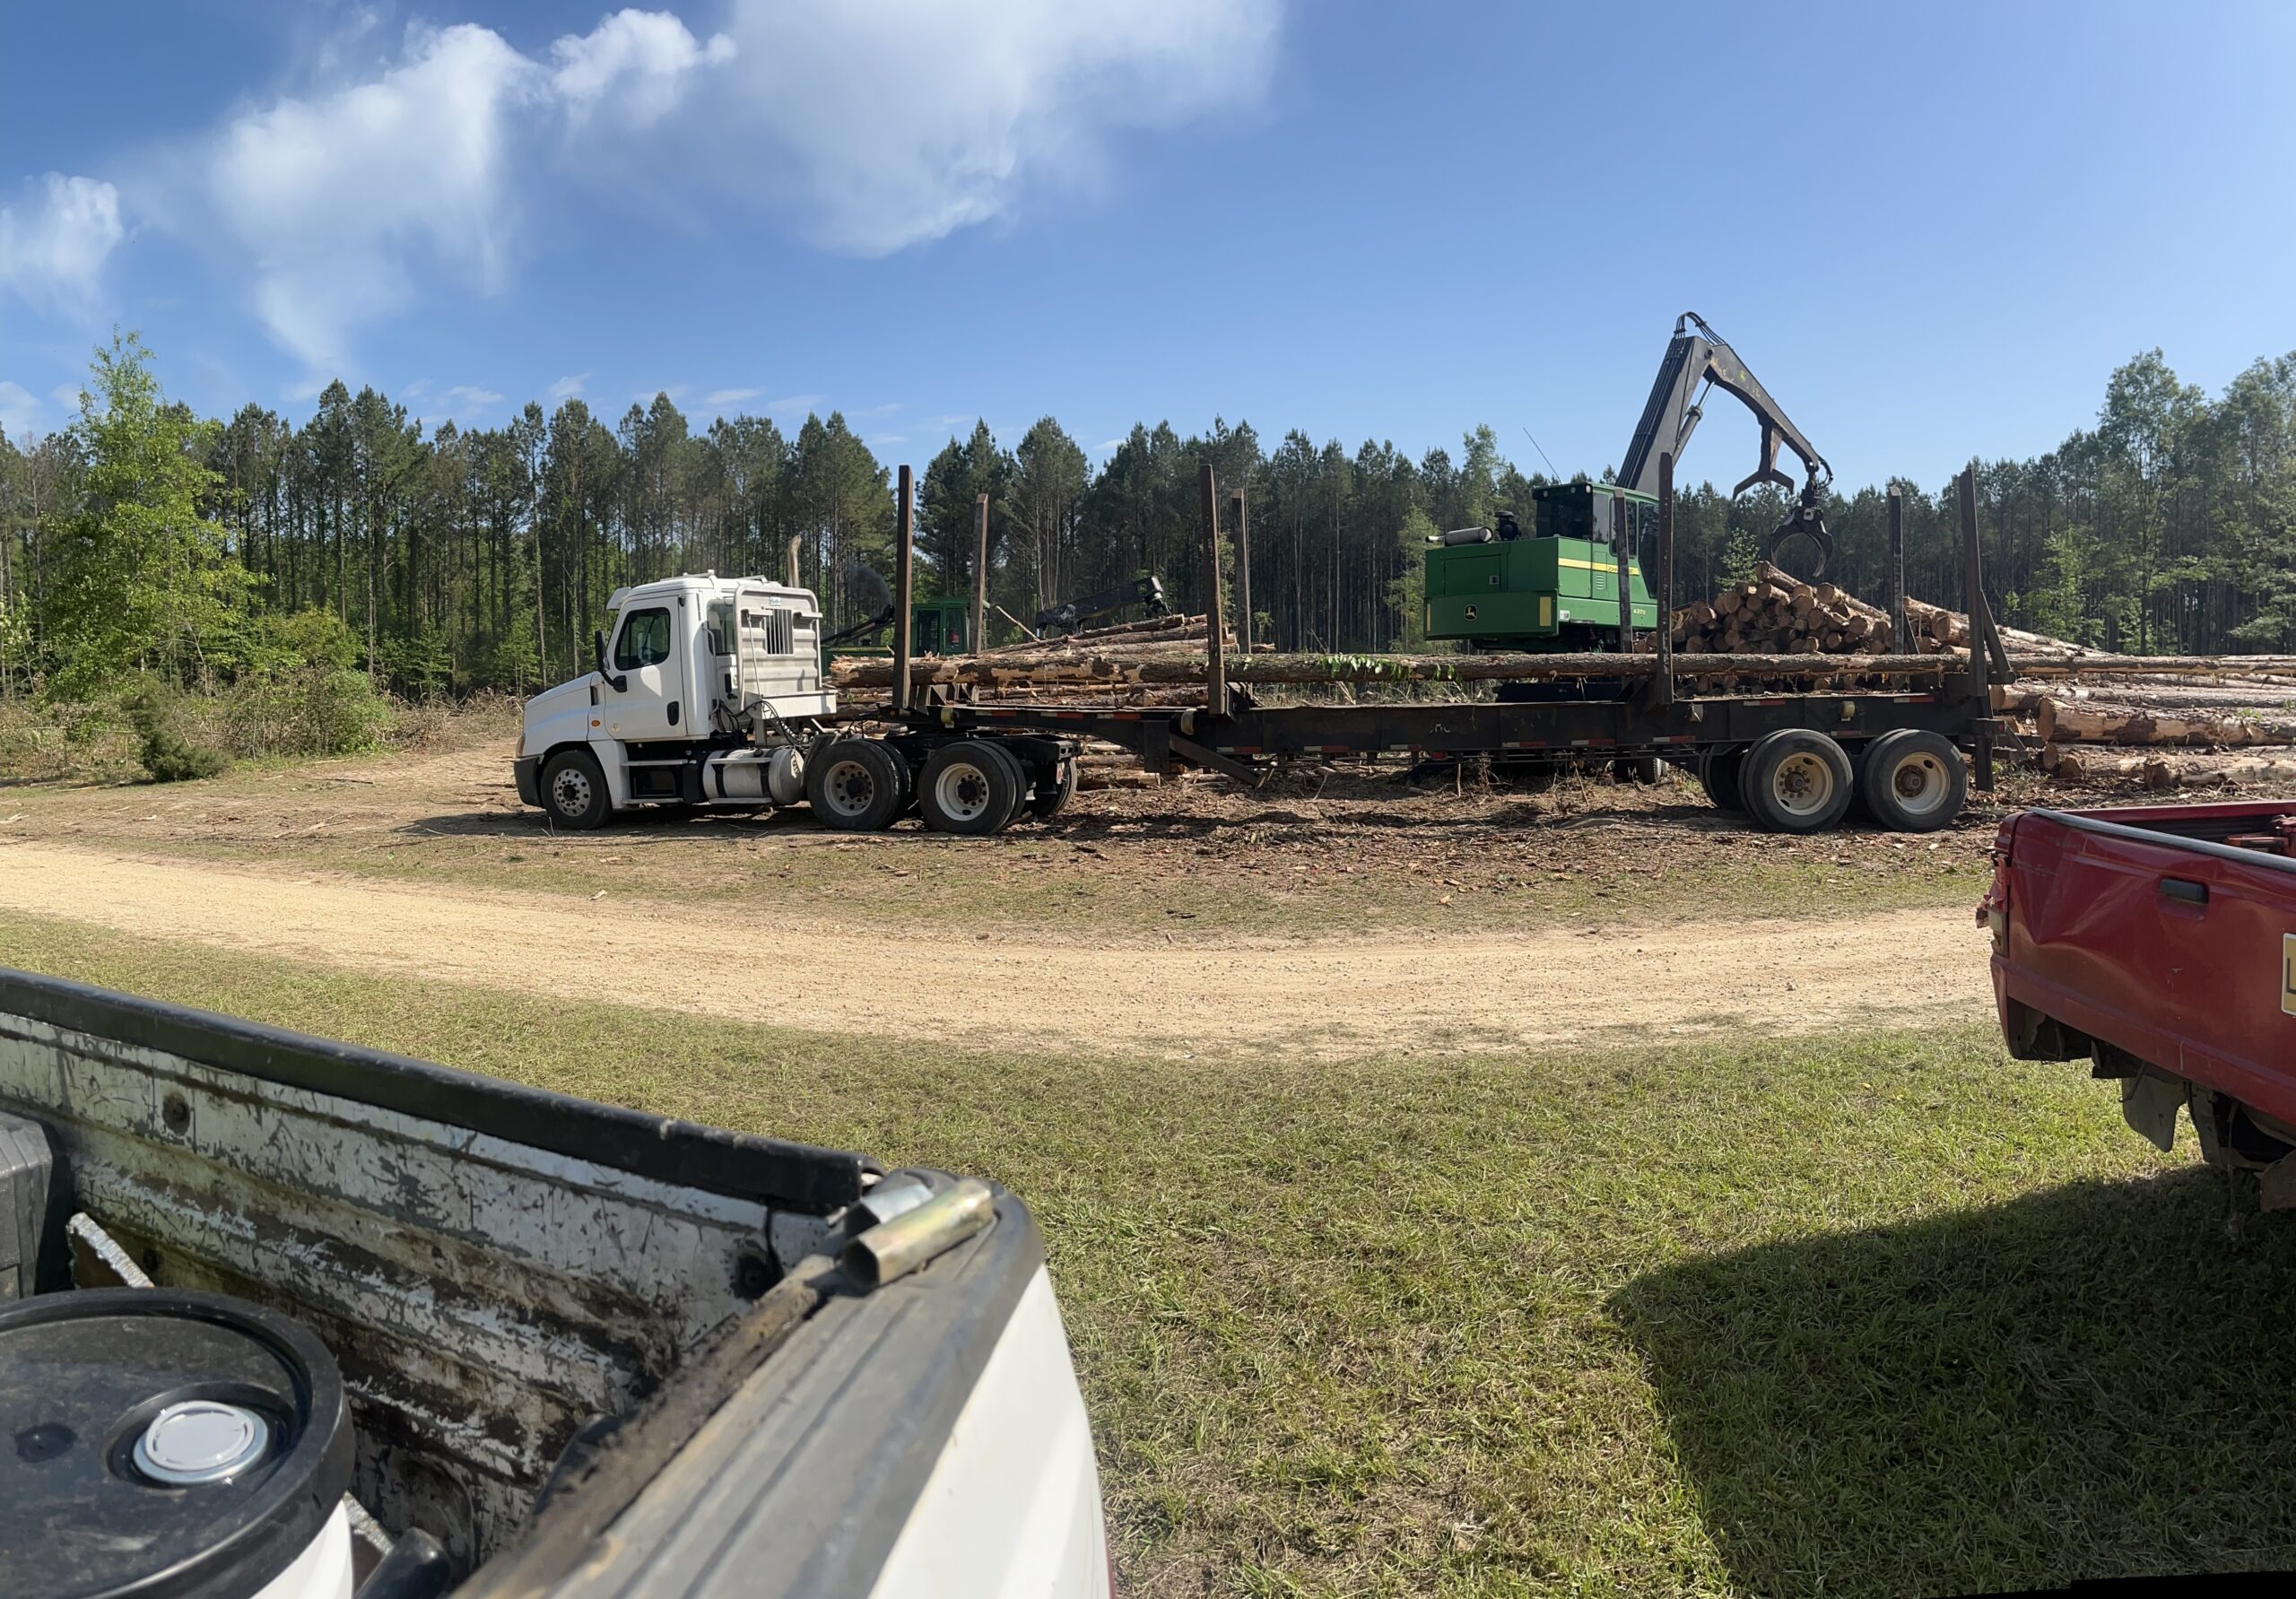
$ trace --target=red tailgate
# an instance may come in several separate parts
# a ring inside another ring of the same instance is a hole
[[[2296,1121],[2296,1013],[2288,962],[2296,925],[2296,860],[2145,830],[2112,818],[2154,822],[2173,813],[2156,810],[2119,813],[2026,813],[2002,829],[2006,859],[1992,898],[2005,898],[2006,949],[1996,947],[1996,992],[2178,1074],[2220,1089],[2257,1110]],[[2284,803],[2238,811],[2266,815],[2296,808]],[[2205,815],[2230,814],[2234,807],[2211,807]]]

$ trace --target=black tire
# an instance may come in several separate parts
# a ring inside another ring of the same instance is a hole
[[[1028,803],[1029,810],[1039,820],[1048,819],[1062,812],[1078,790],[1078,766],[1074,757],[1064,757],[1049,769],[1039,767],[1036,771],[1034,791]]]
[[[1718,810],[1739,813],[1745,808],[1740,781],[1746,750],[1744,746],[1735,745],[1710,749],[1700,752],[1698,768],[1698,780],[1710,801]]]
[[[569,750],[552,756],[544,766],[538,783],[543,809],[554,826],[586,831],[604,827],[612,815],[611,798],[598,761],[586,750]]]
[[[1011,807],[996,830],[1009,826],[1027,812],[1031,788],[1030,771],[1005,744],[994,741],[980,741],[992,754],[991,760],[1000,759],[1009,771],[1013,783],[1013,799]]]
[[[911,813],[916,808],[918,775],[917,770],[899,750],[889,743],[881,742],[878,746],[886,752],[899,783],[900,797],[894,813],[896,819]]]
[[[1858,769],[1857,792],[1861,809],[1879,825],[1891,830],[1915,833],[1932,832],[1951,825],[1961,813],[1967,800],[1968,775],[1961,752],[1940,734],[1924,730],[1901,729],[1874,739],[1864,752]]]
[[[1811,730],[1789,728],[1770,734],[1748,749],[1738,779],[1746,814],[1767,830],[1795,834],[1814,833],[1837,824],[1848,808],[1854,786],[1852,768],[1845,750],[1831,737]]]
[[[927,758],[917,785],[917,807],[926,827],[935,831],[966,836],[984,836],[998,831],[1008,823],[1021,800],[1024,784],[1017,764],[1000,746],[986,741],[966,740],[940,746]]]
[[[880,742],[839,737],[809,758],[806,764],[806,795],[814,818],[818,824],[838,830],[871,831],[886,829],[900,813],[907,802],[908,772],[900,755]]]

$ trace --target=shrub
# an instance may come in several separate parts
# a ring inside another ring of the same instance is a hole
[[[246,756],[300,756],[348,754],[372,749],[381,742],[392,726],[392,710],[361,673],[344,667],[310,662],[269,674],[244,676],[226,695],[222,713],[230,747]]]
[[[147,678],[123,699],[123,708],[140,742],[139,759],[153,782],[170,782],[215,777],[230,766],[230,756],[210,740],[193,703],[178,690],[157,678]]]

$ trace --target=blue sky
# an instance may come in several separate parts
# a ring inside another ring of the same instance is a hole
[[[679,0],[657,12],[488,3],[372,8],[196,0],[58,6],[12,0],[0,18],[0,421],[13,437],[60,425],[91,348],[115,323],[143,331],[171,392],[218,414],[249,398],[300,416],[327,377],[381,387],[429,421],[495,422],[523,400],[578,392],[609,417],[663,387],[692,414],[841,408],[886,461],[923,461],[978,414],[1008,440],[1048,411],[1095,453],[1137,418],[1198,429],[1214,418],[1422,450],[1488,421],[1520,462],[1598,470],[1622,454],[1676,312],[1696,309],[1726,335],[1851,485],[1900,471],[1934,482],[1969,456],[2037,453],[2092,418],[2113,366],[2157,344],[2184,378],[2215,389],[2255,357],[2296,349],[2295,5],[1547,5],[1314,0]],[[1684,469],[1727,482],[1752,466],[1753,430],[1727,402],[1714,407]]]

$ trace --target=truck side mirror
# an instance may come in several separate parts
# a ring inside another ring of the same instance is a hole
[[[610,687],[618,692],[627,691],[627,678],[608,670],[605,633],[602,629],[594,633],[594,646],[596,660],[596,670]]]

